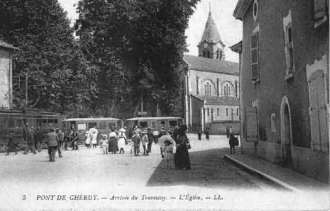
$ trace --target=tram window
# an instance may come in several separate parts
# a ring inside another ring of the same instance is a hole
[[[146,122],[140,122],[140,126],[143,127],[148,127],[148,123]]]
[[[152,124],[152,128],[156,128],[156,122],[153,121]]]
[[[90,128],[97,127],[97,123],[95,122],[91,122],[89,123],[88,124],[88,128]]]
[[[99,129],[106,129],[106,122],[99,122]]]
[[[176,126],[177,125],[177,121],[169,121],[170,126]]]
[[[43,119],[42,122],[43,123],[47,123],[47,119]]]
[[[109,129],[115,129],[115,125],[116,124],[112,123],[107,124],[109,125]]]
[[[8,120],[8,127],[10,128],[15,127],[15,124],[14,119],[10,118]]]
[[[77,124],[77,126],[78,130],[86,130],[86,124],[82,123],[83,124]],[[71,128],[75,126],[73,125],[71,125]]]

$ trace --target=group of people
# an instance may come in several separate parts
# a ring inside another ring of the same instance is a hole
[[[126,129],[124,128],[118,129],[120,130],[111,129],[111,131],[108,135],[106,134],[100,134],[100,145],[104,154],[110,154],[108,153],[116,154],[118,151],[120,154],[124,154],[125,152],[125,145],[127,144]]]

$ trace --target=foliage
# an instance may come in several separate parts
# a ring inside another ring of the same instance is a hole
[[[129,110],[131,114],[138,110],[141,97],[143,97],[147,110],[155,112],[155,104],[159,105],[162,113],[169,115],[175,111],[180,93],[180,66],[183,62],[183,53],[186,49],[184,32],[188,24],[188,19],[193,12],[194,7],[198,0],[80,0],[78,5],[79,17],[75,25],[83,51],[90,62],[99,68],[97,83],[99,105],[103,105],[103,111],[111,115]]]
[[[73,31],[66,16],[66,14],[60,6],[57,0],[2,0],[0,3],[0,38],[10,43],[19,48],[15,55],[14,66],[15,104],[19,107],[25,107],[25,89],[24,82],[28,73],[28,85],[29,107],[34,107],[61,112],[65,111],[74,113],[85,112],[89,111],[90,102],[95,94],[95,86],[92,82],[97,68],[87,60],[81,51],[78,43],[74,40]]]

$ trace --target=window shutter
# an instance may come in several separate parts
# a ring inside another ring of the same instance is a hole
[[[314,0],[314,19],[317,20],[322,19],[325,15],[326,17],[327,12],[328,0]]]
[[[255,33],[251,36],[251,62],[252,76],[252,80],[258,80],[259,78],[259,67],[258,62],[259,64],[258,51],[259,53],[258,46],[259,48],[258,44],[259,36],[258,38],[258,33],[259,32]]]

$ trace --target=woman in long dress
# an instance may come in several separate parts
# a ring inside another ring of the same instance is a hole
[[[111,153],[116,154],[117,150],[118,152],[117,136],[116,132],[112,129],[112,130],[109,135],[109,152],[113,152]]]
[[[97,146],[97,142],[98,130],[96,128],[92,128],[91,131],[91,141],[93,148],[96,148]]]
[[[191,168],[190,160],[188,151],[190,144],[186,134],[187,127],[184,125],[182,125],[178,131],[178,134],[176,140],[176,145],[175,162],[175,168],[177,169],[181,169],[190,170]]]
[[[86,138],[85,140],[85,144],[87,148],[90,148],[91,139],[91,135],[89,131],[88,130],[85,134]]]

